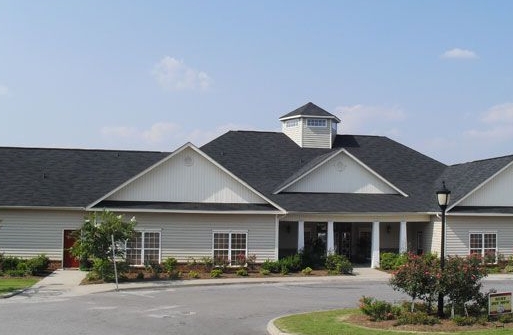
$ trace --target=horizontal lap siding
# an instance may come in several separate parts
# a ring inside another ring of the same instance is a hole
[[[248,232],[248,255],[256,254],[258,263],[268,259],[275,259],[275,219],[273,215],[203,215],[157,214],[140,214],[136,216],[138,229],[156,229],[161,231],[162,251],[162,261],[171,256],[184,263],[189,256],[198,259],[202,257],[212,257],[212,231],[218,231],[239,230]]]
[[[453,217],[447,216],[447,255],[455,255],[464,256],[469,254],[469,232],[497,232],[498,252],[506,256],[513,255],[513,218],[499,217],[484,217],[478,218]]]
[[[62,260],[63,238],[63,230],[68,229],[77,229],[81,226],[85,212],[79,211],[31,211],[9,210],[0,210],[0,247],[0,252],[9,255],[26,258],[33,257],[43,253],[53,260]]]

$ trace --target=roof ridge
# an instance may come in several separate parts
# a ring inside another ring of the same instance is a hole
[[[141,150],[119,149],[112,149],[90,148],[68,148],[46,147],[26,147],[4,146],[0,146],[0,150],[8,149],[23,150],[44,150],[67,151],[87,151],[94,152],[92,151],[101,152],[119,152],[142,153],[170,153],[173,151],[169,151],[146,150]]]
[[[449,167],[453,167],[461,165],[476,163],[501,159],[508,158],[512,158],[513,160],[513,155],[505,155],[501,156],[493,157],[481,159],[470,161],[460,163],[452,164],[454,165],[449,165]]]

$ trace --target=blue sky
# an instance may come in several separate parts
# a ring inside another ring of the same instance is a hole
[[[127,149],[172,151],[189,140],[199,146],[229,130],[280,131],[279,117],[310,101],[336,115],[342,120],[338,133],[381,135],[387,136],[445,163],[454,163],[513,154],[513,2],[508,1],[171,1],[0,1],[0,146]]]

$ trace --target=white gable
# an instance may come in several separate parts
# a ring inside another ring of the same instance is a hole
[[[189,202],[220,203],[267,203],[265,200],[205,157],[190,147],[186,147],[161,164],[156,166],[107,197],[106,200],[129,201]]]
[[[476,190],[461,202],[457,205],[462,206],[513,206],[513,165],[509,165],[507,168],[495,176],[481,187]]]
[[[375,194],[399,194],[399,192],[388,183],[361,163],[344,151],[342,151],[307,174],[295,182],[284,189],[283,192],[327,193],[352,193]]]

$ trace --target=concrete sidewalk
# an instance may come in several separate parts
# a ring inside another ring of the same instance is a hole
[[[291,276],[269,277],[250,278],[246,277],[228,278],[204,279],[178,280],[165,280],[133,282],[125,282],[119,283],[118,290],[124,290],[154,288],[162,288],[192,286],[221,285],[239,284],[280,283],[289,282],[306,283],[323,282],[330,281],[334,282],[353,281],[389,281],[390,275],[384,272],[374,269],[366,268],[354,268],[354,275],[330,276]],[[116,283],[80,285],[87,273],[79,270],[65,270],[59,269],[54,272],[40,281],[28,290],[31,294],[70,296],[77,296],[95,293],[116,291]]]

